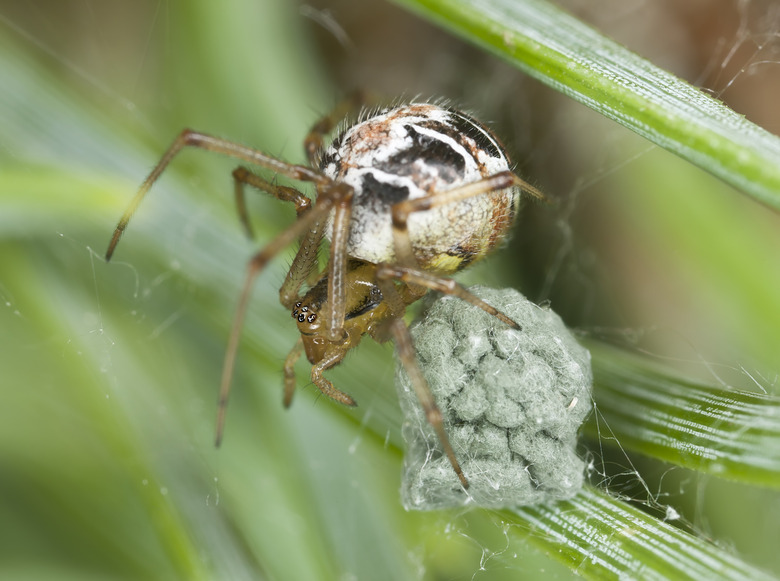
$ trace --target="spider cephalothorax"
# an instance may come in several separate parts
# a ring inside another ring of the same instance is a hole
[[[354,399],[334,387],[322,374],[339,363],[365,334],[381,342],[393,338],[422,405],[462,486],[469,486],[442,424],[442,417],[417,366],[411,339],[403,319],[404,309],[431,289],[455,295],[518,329],[519,325],[447,277],[483,257],[504,238],[516,214],[521,189],[540,195],[510,170],[508,159],[498,139],[474,118],[451,108],[428,103],[411,103],[363,114],[358,122],[342,127],[326,148],[323,141],[335,128],[340,114],[357,105],[355,98],[316,124],[304,142],[310,166],[287,163],[248,147],[191,130],[183,130],[147,178],[117,226],[106,255],[109,260],[136,207],[176,154],[184,147],[191,146],[232,156],[289,178],[314,183],[317,193],[314,202],[292,187],[280,186],[241,167],[233,172],[239,217],[250,236],[251,229],[244,200],[244,188],[247,184],[295,205],[298,219],[251,259],[229,341],[221,381],[217,441],[221,439],[225,409],[242,325],[253,281],[272,257],[297,239],[300,247],[280,290],[280,302],[289,309],[301,335],[285,361],[284,403],[289,406],[295,387],[294,365],[304,352],[311,365],[311,381],[327,396],[346,405],[355,405]],[[327,267],[318,273],[317,252],[325,236],[331,241]]]

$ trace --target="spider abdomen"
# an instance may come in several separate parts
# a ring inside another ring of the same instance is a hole
[[[372,263],[396,263],[391,224],[391,209],[397,203],[433,195],[484,179],[510,169],[506,153],[498,140],[490,131],[468,115],[452,109],[428,103],[414,103],[380,111],[341,131],[321,156],[319,167],[328,177],[351,185],[355,191],[347,253],[351,256]],[[483,257],[503,239],[513,222],[519,199],[519,189],[514,187],[445,204],[429,210],[410,213],[408,220],[408,233],[415,256],[421,268],[448,275]]]

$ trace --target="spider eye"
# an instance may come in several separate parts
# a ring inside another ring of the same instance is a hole
[[[308,312],[309,308],[308,306],[303,306],[302,302],[298,301],[294,306],[292,313],[292,318],[297,318],[299,322],[304,322],[305,318],[305,313]]]
[[[301,302],[297,302],[294,307],[292,311],[292,317],[300,323],[306,323],[313,324],[317,319],[317,314],[311,311],[309,306],[305,305]]]

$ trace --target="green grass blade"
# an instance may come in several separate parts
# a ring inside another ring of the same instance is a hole
[[[514,511],[515,524],[532,527],[532,542],[544,544],[545,550],[557,553],[556,557],[566,562],[583,577],[591,579],[630,578],[652,580],[675,579],[683,580],[718,579],[771,579],[771,576],[746,564],[727,551],[680,530],[606,494],[587,487],[572,500],[549,505],[523,507]]]
[[[746,483],[776,488],[780,488],[780,399],[766,394],[720,389],[685,380],[666,372],[652,362],[603,345],[589,343],[594,363],[595,398],[607,429],[616,436],[622,446],[683,467]],[[591,421],[591,431],[596,427]]]
[[[542,0],[396,0],[402,4],[516,65],[525,72],[706,170],[774,209],[780,209],[780,139],[747,120],[714,98],[622,47],[550,3]]]

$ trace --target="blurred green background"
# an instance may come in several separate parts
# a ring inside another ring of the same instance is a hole
[[[260,196],[250,202],[258,241],[243,238],[231,200],[230,161],[200,152],[182,153],[143,205],[109,265],[101,259],[116,221],[139,184],[176,134],[186,126],[234,139],[291,161],[303,162],[302,139],[311,124],[349,90],[359,86],[387,96],[443,96],[487,119],[506,142],[520,172],[557,202],[554,206],[528,205],[508,246],[460,281],[518,288],[535,301],[547,302],[584,335],[625,343],[706,382],[777,394],[780,335],[780,218],[719,182],[475,49],[385,2],[238,0],[64,2],[0,0],[0,577],[12,579],[257,579],[437,579],[568,578],[573,573],[519,535],[510,540],[501,514],[479,510],[406,514],[399,502],[401,420],[393,388],[392,348],[367,342],[329,377],[361,404],[356,412],[340,409],[315,393],[301,364],[297,400],[287,413],[281,408],[281,365],[297,334],[276,296],[293,251],[278,259],[258,281],[243,340],[223,448],[213,449],[216,390],[229,327],[247,257],[295,217],[291,209]],[[562,3],[650,60],[714,91],[739,112],[777,134],[780,130],[777,18],[760,2],[700,0],[689,3]],[[738,485],[633,457],[599,438],[584,441],[583,452],[595,459],[591,483],[616,488],[642,506],[668,504],[681,513],[683,528],[715,541],[757,566],[779,574],[780,502],[777,492]]]

